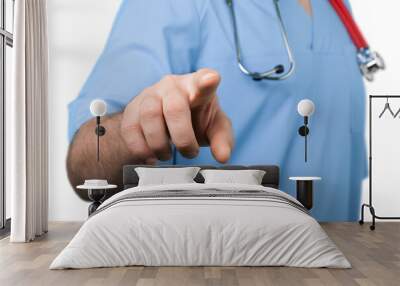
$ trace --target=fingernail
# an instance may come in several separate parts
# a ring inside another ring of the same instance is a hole
[[[186,157],[190,159],[197,157],[199,153],[199,150],[194,150],[196,151],[192,151],[186,154]]]
[[[227,163],[231,156],[231,151],[232,153],[231,147],[228,145],[224,145],[226,146],[220,146],[220,148],[217,154],[218,154],[216,159],[221,163]]]
[[[217,73],[215,73],[209,72],[211,73],[206,73],[201,79],[202,82],[206,82],[216,78],[219,76]]]

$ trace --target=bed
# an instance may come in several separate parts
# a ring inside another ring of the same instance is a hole
[[[202,174],[197,174],[193,183],[143,186],[138,185],[139,179],[136,168],[144,166],[129,165],[124,167],[124,190],[108,199],[90,216],[72,240],[50,265],[50,269],[113,267],[138,265],[151,266],[272,266],[350,268],[350,264],[343,254],[331,240],[317,222],[299,202],[279,189],[279,168],[275,166],[225,166],[220,169],[241,170],[265,170],[260,185],[205,183]],[[203,170],[217,169],[213,166],[198,166]],[[156,168],[167,168],[172,166],[164,166]]]

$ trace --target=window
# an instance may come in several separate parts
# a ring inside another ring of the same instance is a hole
[[[5,178],[4,174],[5,170],[4,166],[5,152],[5,102],[6,94],[10,93],[11,89],[11,76],[12,58],[13,36],[14,8],[14,0],[0,0],[0,80],[0,229],[1,227],[0,236],[5,231],[6,226],[9,227],[10,209],[10,194],[6,192],[5,185]]]

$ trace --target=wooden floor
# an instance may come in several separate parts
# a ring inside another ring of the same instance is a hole
[[[168,286],[191,285],[222,285],[233,286],[237,285],[246,286],[277,285],[380,285],[385,286],[400,285],[400,223],[379,223],[375,232],[369,230],[368,225],[360,226],[354,223],[324,224],[324,228],[351,262],[354,268],[347,270],[323,269],[309,269],[277,267],[135,267],[93,269],[85,270],[48,270],[48,266],[54,258],[58,254],[80,227],[80,223],[52,223],[48,234],[42,238],[30,244],[9,244],[7,237],[0,242],[0,286],[35,285],[66,285],[70,286],[81,285],[138,285],[143,286],[164,285]]]

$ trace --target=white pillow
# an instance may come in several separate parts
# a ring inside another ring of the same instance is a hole
[[[139,177],[138,186],[154,185],[177,184],[191,183],[195,183],[194,179],[198,173],[200,169],[199,167],[166,168],[156,168],[137,167],[135,170]]]
[[[261,185],[264,176],[266,172],[261,170],[214,170],[210,169],[210,170],[206,169],[201,171],[200,172],[204,178],[206,183],[221,183],[240,184],[257,185]]]

